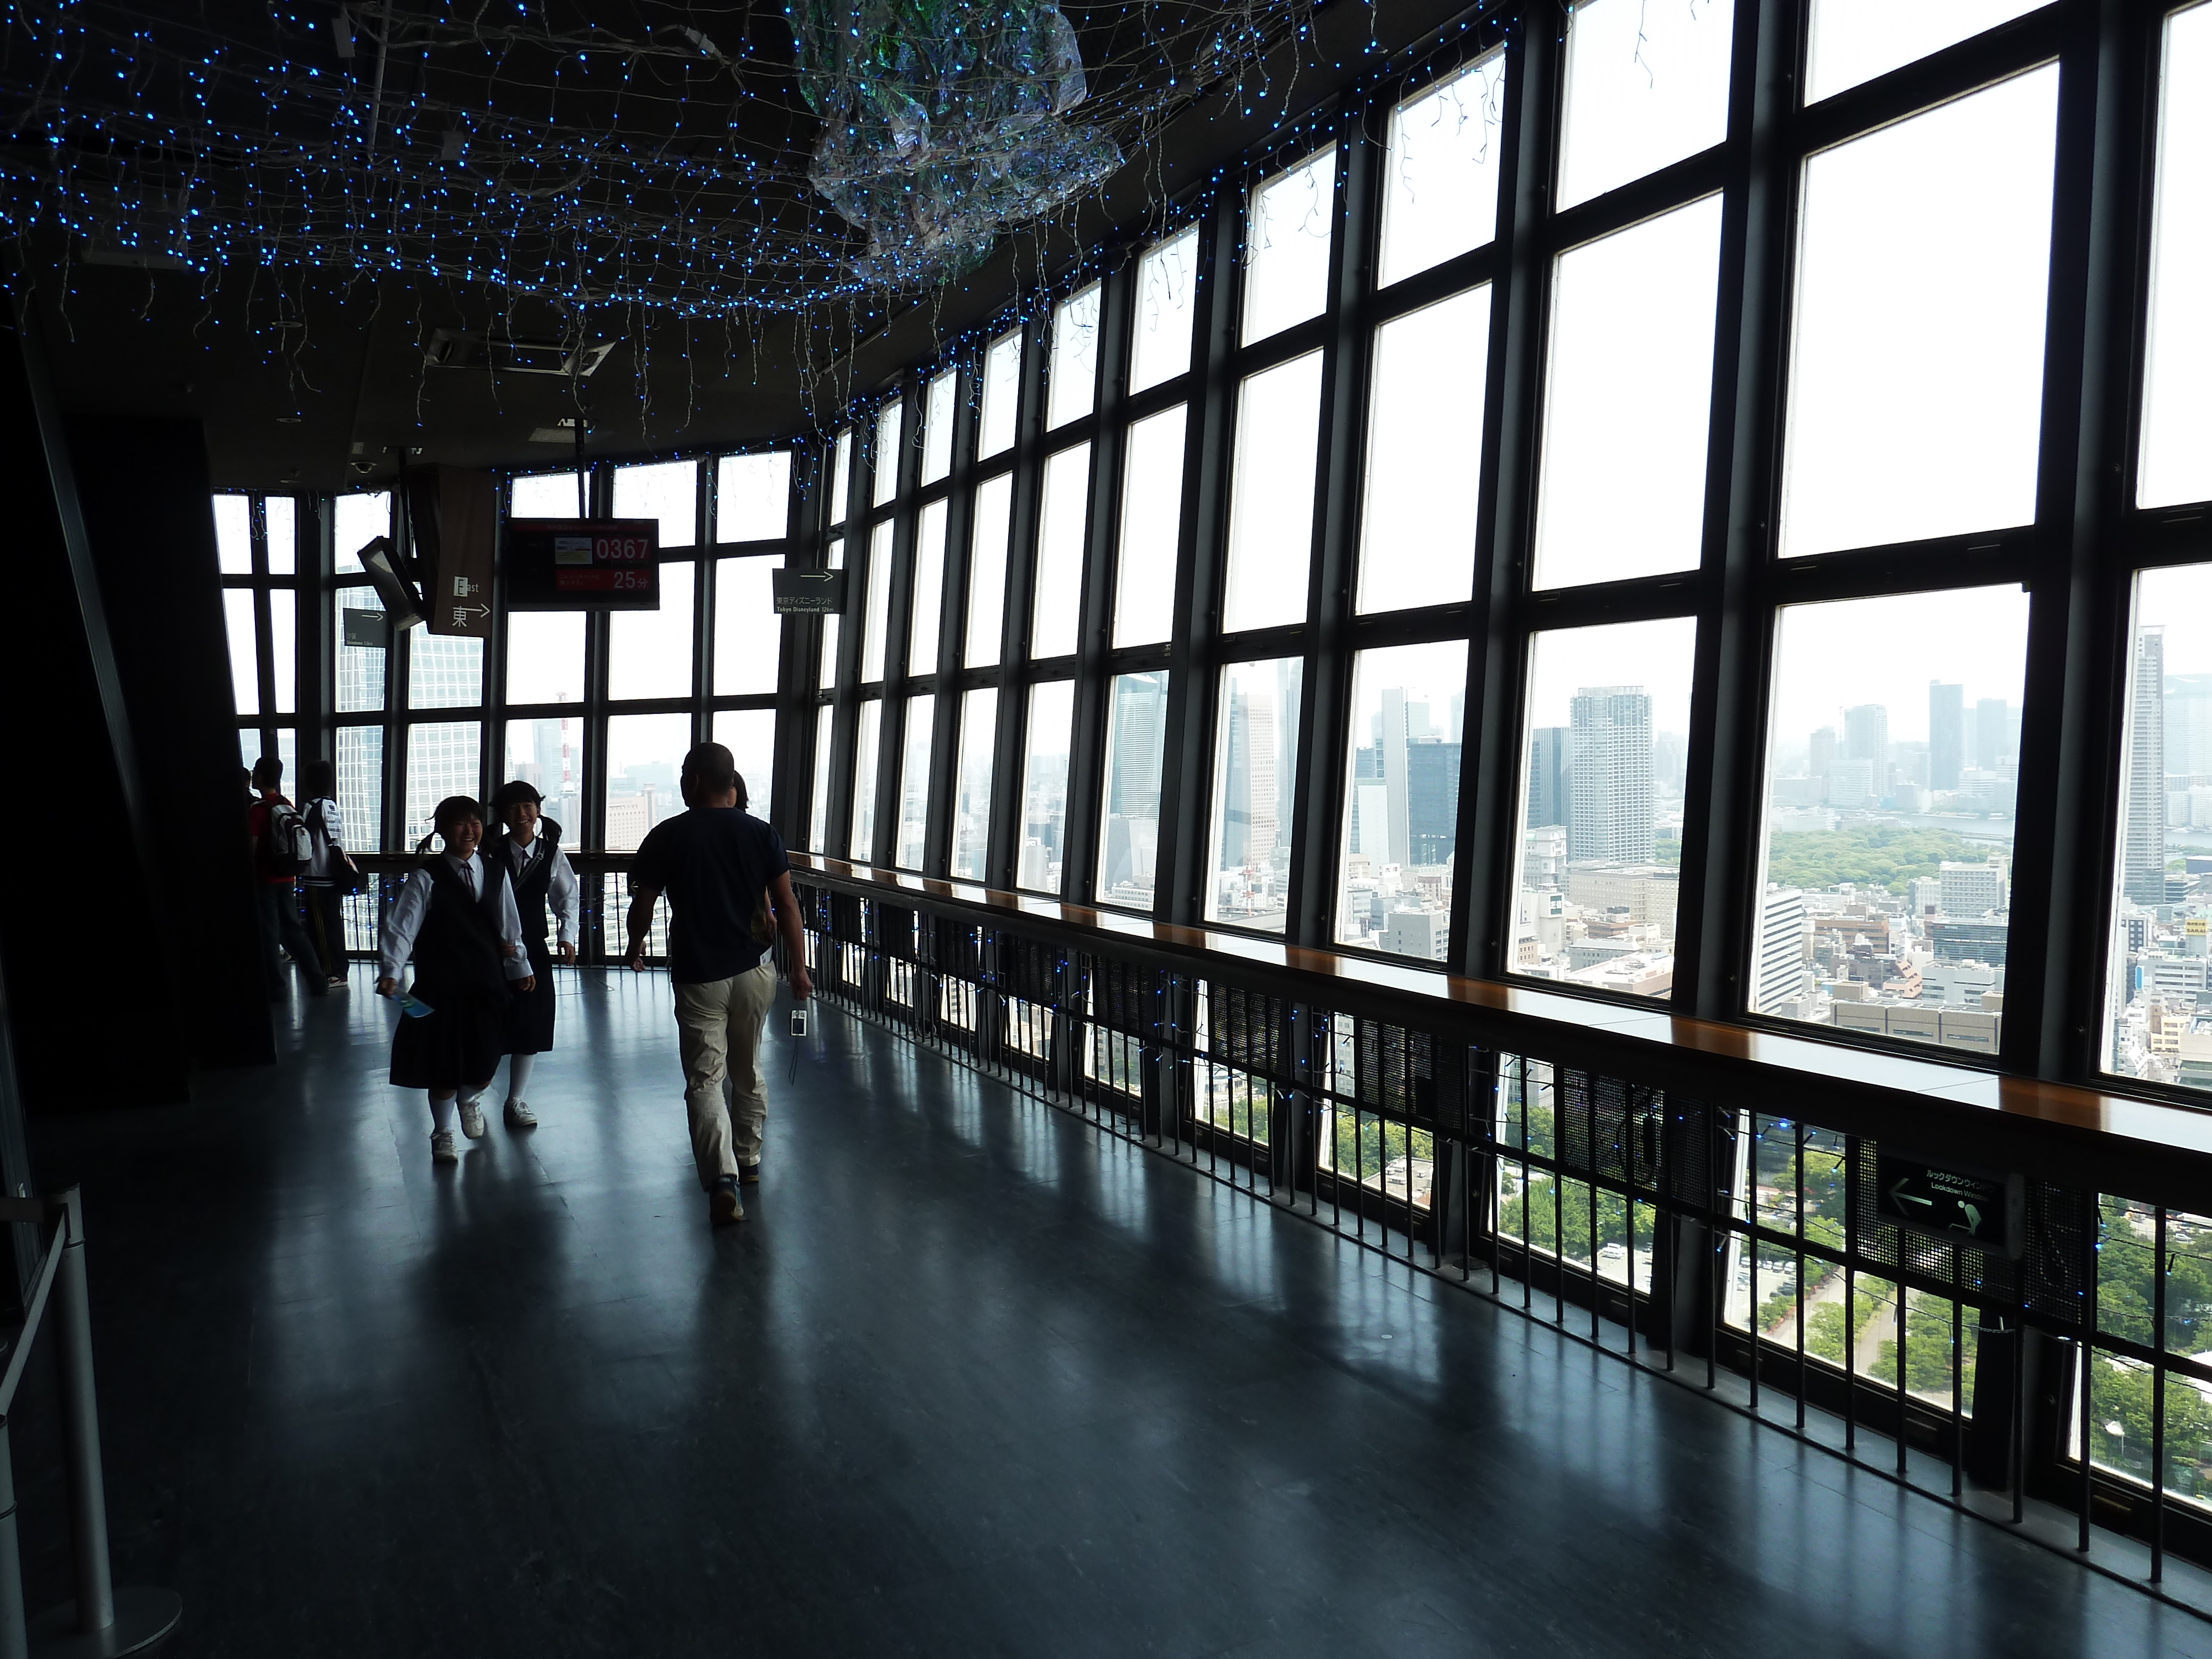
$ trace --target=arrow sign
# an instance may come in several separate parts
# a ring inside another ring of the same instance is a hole
[[[774,610],[778,614],[842,614],[845,608],[845,571],[822,569],[778,569],[772,573]]]
[[[1968,1241],[1993,1254],[2016,1258],[2025,1239],[2025,1181],[2021,1176],[1966,1169],[1929,1160],[1886,1147],[1877,1148],[1877,1211],[1881,1218],[1920,1234],[1950,1241]]]

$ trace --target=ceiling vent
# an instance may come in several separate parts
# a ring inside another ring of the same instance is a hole
[[[573,347],[562,340],[500,335],[479,335],[447,329],[434,331],[425,356],[432,367],[544,375],[562,378],[589,378],[615,347],[611,341]]]

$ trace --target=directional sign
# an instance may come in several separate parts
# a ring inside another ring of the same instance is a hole
[[[392,629],[386,614],[380,610],[346,608],[340,612],[343,622],[343,643],[349,647],[380,649],[389,648]]]
[[[845,574],[842,570],[779,569],[772,573],[774,610],[778,614],[842,614],[845,608]]]
[[[2025,1241],[2025,1182],[2023,1177],[1940,1164],[1885,1147],[1878,1149],[1876,1161],[1878,1214],[1913,1231],[1951,1242],[1971,1242],[1994,1254],[2016,1258]]]
[[[502,552],[510,609],[519,611],[659,609],[658,520],[515,520],[507,522]]]

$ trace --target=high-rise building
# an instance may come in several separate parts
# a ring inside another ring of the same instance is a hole
[[[2164,677],[2165,763],[2168,775],[2202,778],[2212,777],[2212,673],[2170,674]]]
[[[1655,853],[1651,699],[1639,685],[1582,688],[1570,703],[1575,758],[1571,792],[1570,859],[1576,861],[1594,859],[1648,864]]]
[[[1408,844],[1406,862],[1414,866],[1443,865],[1451,860],[1456,841],[1462,751],[1461,744],[1431,737],[1411,742],[1407,747]]]
[[[1974,712],[1974,763],[1977,768],[1991,773],[2004,770],[2015,758],[2010,742],[2012,726],[2009,706],[2005,699],[1984,698],[1977,701]]]
[[[1571,813],[1572,733],[1568,726],[1536,727],[1531,733],[1526,822],[1530,828],[1549,825],[1568,827]]]
[[[2123,890],[2128,899],[2154,907],[2166,903],[2166,823],[2163,630],[2145,627],[2137,635],[2130,739],[2123,866]]]
[[[1224,770],[1224,811],[1221,863],[1224,869],[1263,869],[1272,863],[1279,836],[1277,761],[1273,702],[1240,690],[1232,693]]]
[[[1929,686],[1929,788],[1948,792],[1958,788],[1965,763],[1963,685],[1931,681]]]
[[[1844,758],[1874,763],[1878,772],[1889,757],[1888,720],[1886,705],[1869,704],[1850,708],[1844,712]]]
[[[1797,889],[1770,884],[1761,897],[1752,1006],[1756,1012],[1777,1012],[1802,994],[1807,957],[1802,891]]]
[[[1808,771],[1813,777],[1825,781],[1832,769],[1838,757],[1836,732],[1832,727],[1823,726],[1811,732],[1808,745]],[[1824,787],[1820,793],[1824,799],[1826,793]]]

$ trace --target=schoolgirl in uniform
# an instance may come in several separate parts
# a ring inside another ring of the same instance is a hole
[[[507,1036],[509,1076],[503,1116],[509,1127],[526,1129],[538,1122],[525,1097],[536,1057],[553,1047],[556,1004],[550,969],[555,951],[563,965],[574,963],[580,925],[580,891],[574,870],[560,845],[561,825],[542,816],[542,794],[527,781],[518,780],[504,784],[493,799],[493,810],[501,822],[487,853],[506,872],[514,887],[535,988],[511,1001]],[[549,914],[555,942],[549,948]]]
[[[428,1012],[401,1018],[394,1035],[390,1079],[394,1085],[427,1091],[434,1127],[431,1139],[434,1164],[457,1163],[453,1132],[457,1096],[462,1132],[473,1139],[486,1133],[479,1097],[490,1083],[506,1044],[509,1006],[515,992],[531,992],[534,982],[511,884],[502,866],[477,854],[483,831],[482,810],[472,798],[453,797],[440,802],[434,814],[434,833],[417,849],[423,858],[382,924],[378,993],[398,995],[402,971],[411,955],[416,968],[412,994]],[[432,839],[443,840],[442,852],[431,854]]]

